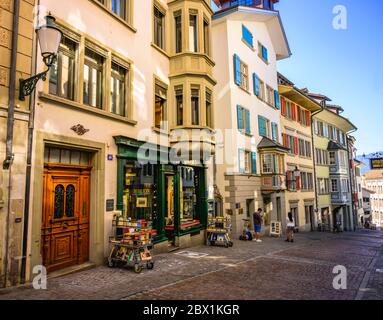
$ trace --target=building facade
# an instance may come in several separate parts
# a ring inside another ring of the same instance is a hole
[[[30,115],[30,99],[19,101],[19,78],[29,78],[33,70],[33,54],[32,43],[34,35],[33,17],[34,7],[34,0],[20,0],[8,1],[0,1],[0,162],[0,277],[0,287],[18,284],[20,269],[25,253],[23,249],[27,246],[23,242],[23,234],[25,230],[25,218],[24,220],[27,165],[30,161],[30,154],[27,153]]]
[[[281,128],[283,145],[289,150],[285,160],[287,190],[285,192],[285,204],[286,212],[292,212],[296,226],[300,231],[312,231],[317,229],[318,220],[315,213],[316,206],[315,199],[315,184],[314,159],[312,141],[312,115],[320,111],[322,108],[320,104],[312,99],[303,92],[294,86],[292,82],[282,75],[280,73],[278,78],[281,100]],[[282,224],[285,228],[287,216],[285,215],[282,220]]]
[[[277,61],[289,57],[290,52],[279,13],[262,1],[223,1],[214,1],[220,7],[213,17],[212,38],[213,54],[216,65],[214,76],[218,82],[215,91],[215,127],[221,136],[216,138],[216,180],[217,188],[223,199],[223,214],[231,217],[234,237],[242,232],[245,220],[252,220],[252,213],[261,207],[264,211],[264,221],[266,226],[272,221],[282,217],[284,203],[282,191],[286,189],[285,180],[284,160],[287,150],[282,144],[280,125],[280,103],[277,76]]]
[[[166,251],[173,246],[181,247],[204,243],[204,232],[207,222],[207,202],[208,192],[206,164],[214,151],[213,128],[213,93],[215,84],[211,46],[211,18],[213,13],[209,1],[124,0],[116,1],[65,1],[41,0],[37,20],[41,26],[48,11],[56,19],[55,24],[63,33],[57,60],[46,81],[38,83],[35,92],[32,158],[29,222],[25,268],[26,281],[30,279],[35,265],[44,265],[51,272],[75,265],[103,264],[108,253],[113,216],[121,214],[126,218],[145,219],[155,231],[155,251]],[[35,41],[36,58],[35,73],[45,70],[37,43]]]
[[[340,115],[340,107],[329,105],[330,99],[322,95],[309,93],[310,97],[317,101],[323,106],[323,110],[316,114],[313,119],[316,174],[318,207],[318,214],[322,222],[327,230],[333,230],[337,225],[341,230],[348,231],[354,230],[354,217],[352,207],[351,185],[350,178],[350,166],[347,139],[347,135],[356,130],[356,127],[347,119]]]
[[[364,190],[366,201],[369,194],[370,206],[370,210],[371,208],[370,214],[369,221],[373,224],[380,228],[383,228],[383,169],[374,169],[367,172],[364,176],[364,182],[365,190]],[[368,204],[367,200],[365,205],[368,210]]]

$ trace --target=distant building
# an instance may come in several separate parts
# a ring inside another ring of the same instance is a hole
[[[383,169],[374,169],[376,170],[371,170],[365,174],[365,188],[375,193],[370,195],[371,209],[371,222],[379,227],[383,227]]]

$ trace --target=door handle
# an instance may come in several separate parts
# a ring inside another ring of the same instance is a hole
[[[68,223],[66,222],[63,223],[63,228],[66,229],[68,228]]]

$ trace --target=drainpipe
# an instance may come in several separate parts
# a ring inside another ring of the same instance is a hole
[[[32,158],[34,131],[35,108],[35,104],[36,94],[31,94],[29,103],[30,117],[29,115],[28,134],[27,157],[26,169],[25,198],[24,212],[23,225],[23,231],[22,256],[20,272],[20,280],[21,284],[24,284],[26,279],[26,272],[27,252],[28,246],[29,224],[29,218],[30,196],[31,184]],[[34,32],[34,44],[32,56],[34,59],[32,70],[32,74],[36,74],[37,64],[38,41],[37,40]],[[40,4],[40,0],[37,0],[37,8]]]
[[[3,287],[6,287],[8,272],[9,237],[9,233],[11,209],[11,200],[10,202],[12,186],[11,173],[12,172],[11,167],[14,159],[13,150],[14,115],[15,105],[16,83],[16,72],[17,54],[18,46],[17,46],[19,26],[19,16],[20,0],[14,0],[13,17],[13,27],[11,57],[9,91],[9,101],[7,121],[6,153],[6,156],[3,162],[3,169],[8,171],[8,194],[7,209],[6,224],[5,228],[6,232],[5,237],[5,246],[4,269],[4,278]]]
[[[349,169],[348,171],[350,188],[351,196],[351,210],[353,218],[354,231],[356,231],[356,225],[355,223],[357,222],[355,218],[353,202],[353,193],[352,182],[352,178],[350,164],[350,154],[348,138],[346,135],[347,143],[347,152],[349,163]],[[357,131],[357,129],[355,129],[351,131],[346,134],[349,135]]]
[[[316,154],[315,154],[314,135],[314,116],[322,112],[323,110],[323,108],[313,113],[311,113],[311,125],[312,145],[312,150],[313,160],[314,176],[314,180],[315,200],[315,204],[317,212],[317,214],[319,213],[318,200],[317,176],[316,171],[315,158]]]

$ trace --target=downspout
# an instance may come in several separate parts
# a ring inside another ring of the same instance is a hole
[[[13,151],[14,119],[16,84],[16,70],[17,56],[18,44],[19,22],[20,0],[14,0],[13,15],[13,24],[12,28],[13,32],[12,37],[11,61],[10,70],[9,93],[9,100],[7,122],[6,152],[6,156],[3,162],[3,169],[8,171],[8,195],[7,208],[5,242],[4,272],[4,278],[3,287],[6,287],[8,272],[9,236],[9,232],[11,209],[11,200],[10,202],[12,186],[11,168],[14,157]]]
[[[29,118],[28,131],[27,161],[26,166],[25,200],[24,210],[23,227],[22,253],[22,257],[20,273],[20,280],[21,284],[25,284],[26,274],[26,267],[28,247],[29,225],[29,216],[30,198],[31,182],[32,160],[33,142],[34,134],[35,104],[36,95],[34,94],[30,96],[29,106],[30,114]],[[36,74],[37,65],[37,61],[38,41],[36,41],[36,37],[34,37],[35,44],[33,48],[32,56],[34,59],[32,70],[32,74]],[[40,0],[37,0],[37,8],[40,4]]]
[[[315,152],[314,135],[315,134],[314,129],[314,116],[322,112],[323,110],[323,108],[313,113],[311,113],[311,125],[312,145],[312,150],[313,160],[314,176],[314,180],[315,200],[315,204],[317,212],[316,211],[317,215],[319,211],[318,202],[318,192],[316,168],[315,158],[316,154]],[[316,231],[314,230],[313,230],[311,231]]]
[[[354,209],[353,196],[352,177],[351,173],[350,162],[349,163],[349,169],[348,171],[350,188],[351,196],[351,208],[353,219],[354,231],[356,231],[356,225],[355,223],[357,222],[355,218]],[[347,153],[349,161],[350,161],[350,154],[348,138],[347,136]],[[357,131],[357,129],[355,129],[351,131],[346,134],[349,135]]]

